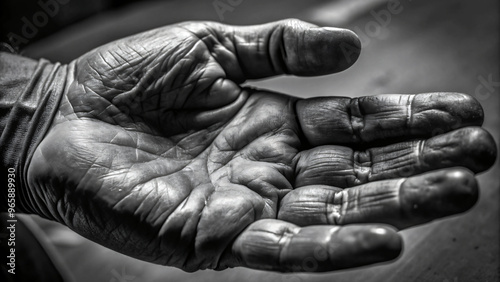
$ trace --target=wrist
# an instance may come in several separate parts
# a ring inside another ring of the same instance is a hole
[[[0,52],[0,160],[4,175],[9,173],[8,178],[14,179],[9,181],[15,185],[2,185],[2,196],[0,204],[1,211],[6,211],[8,207],[7,202],[11,203],[12,191],[15,191],[15,212],[34,213],[44,207],[38,207],[31,194],[28,186],[27,171],[34,151],[48,130],[56,112],[65,87],[67,69],[66,65],[54,64],[42,59],[38,61],[9,53]]]

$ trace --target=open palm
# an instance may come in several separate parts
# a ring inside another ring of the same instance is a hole
[[[90,52],[70,63],[64,96],[50,130],[38,147],[29,166],[28,177],[33,209],[43,216],[60,221],[84,236],[120,252],[142,259],[191,271],[208,268],[218,269],[239,266],[286,271],[326,271],[388,260],[397,256],[401,249],[401,239],[393,229],[384,225],[344,225],[352,223],[383,223],[403,228],[467,210],[476,202],[477,188],[473,173],[487,169],[495,159],[495,146],[489,134],[481,128],[483,110],[475,100],[463,94],[384,95],[353,99],[339,97],[302,99],[267,91],[240,87],[242,81],[282,74],[321,75],[343,70],[355,61],[359,53],[359,41],[350,31],[317,27],[298,21],[283,21],[260,26],[234,27],[213,23],[184,23],[151,31],[108,44]]]

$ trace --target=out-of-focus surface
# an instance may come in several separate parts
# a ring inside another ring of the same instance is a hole
[[[385,93],[414,93],[444,91],[453,91],[471,94],[481,102],[485,111],[484,127],[490,131],[498,144],[500,135],[500,82],[498,66],[499,58],[499,2],[494,0],[462,1],[451,0],[435,1],[420,1],[402,0],[397,8],[387,6],[386,1],[318,1],[267,1],[262,0],[232,1],[241,3],[220,15],[214,7],[215,2],[230,3],[226,0],[143,2],[94,17],[38,42],[26,49],[25,54],[32,57],[43,57],[56,61],[66,62],[92,48],[115,39],[155,27],[186,20],[214,20],[234,24],[252,24],[292,17],[313,21],[321,25],[335,25],[353,29],[362,38],[363,52],[357,63],[350,69],[339,74],[315,78],[282,77],[249,84],[303,97],[334,95],[345,96],[358,96]],[[497,281],[499,277],[499,161],[493,168],[479,177],[481,195],[478,204],[465,215],[437,221],[431,224],[403,231],[405,246],[404,254],[394,263],[323,274],[280,274],[239,268],[220,272],[204,271],[189,274],[177,269],[144,263],[108,250],[80,237],[56,224],[38,220],[78,281],[302,281],[440,281]]]

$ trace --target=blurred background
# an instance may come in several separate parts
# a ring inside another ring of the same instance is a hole
[[[239,25],[262,23],[291,17],[309,21],[322,26],[336,26],[352,29],[360,36],[363,48],[360,58],[353,67],[339,74],[313,78],[281,77],[247,83],[253,85],[303,97],[335,95],[352,97],[385,93],[415,93],[445,91],[467,93],[477,98],[485,109],[485,128],[491,131],[498,145],[500,139],[499,16],[499,2],[495,0],[457,1],[403,0],[399,1],[373,0],[302,1],[298,0],[242,0],[174,1],[52,0],[53,6],[46,9],[39,4],[29,6],[34,8],[8,10],[9,5],[5,0],[1,11],[4,21],[3,30],[19,36],[15,38],[26,56],[66,63],[89,50],[112,40],[153,28],[186,20],[209,20]],[[76,281],[120,282],[143,281],[339,281],[429,281],[451,282],[472,281],[499,281],[499,166],[498,161],[493,168],[479,176],[481,192],[479,203],[465,215],[440,220],[424,226],[402,231],[405,245],[404,253],[396,262],[331,273],[317,274],[283,274],[238,268],[224,271],[201,271],[189,274],[177,269],[150,264],[124,256],[87,240],[58,224],[35,217],[23,217],[25,221],[51,255],[62,272]],[[27,21],[35,28],[22,30]],[[45,11],[46,17],[41,15],[39,11]]]

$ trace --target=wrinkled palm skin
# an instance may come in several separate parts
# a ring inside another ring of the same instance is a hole
[[[213,268],[226,264],[223,254],[237,234],[254,221],[264,218],[276,218],[279,199],[293,188],[294,157],[301,145],[292,97],[242,89],[228,79],[219,63],[213,49],[223,46],[212,34],[197,35],[187,27],[177,26],[167,30],[151,32],[110,46],[104,46],[72,62],[73,76],[52,129],[38,149],[30,170],[34,185],[44,182],[40,189],[53,197],[47,200],[50,208],[43,213],[48,217],[55,218],[87,236],[107,245],[111,237],[116,243],[111,247],[138,257],[188,269]],[[238,65],[228,46],[226,64]]]
[[[251,224],[273,225],[280,217],[280,206],[285,196],[295,189],[300,152],[314,147],[304,133],[297,107],[297,98],[261,90],[242,88],[238,85],[247,79],[263,77],[281,73],[312,75],[312,70],[295,68],[280,57],[258,71],[259,60],[241,60],[247,55],[234,44],[239,40],[237,34],[215,23],[183,23],[144,33],[105,45],[84,55],[67,65],[68,73],[65,92],[51,128],[36,150],[29,167],[28,176],[33,209],[43,216],[63,223],[84,236],[113,249],[144,260],[192,271],[205,268],[220,269],[242,265],[255,267],[239,254],[235,241]],[[282,42],[288,40],[282,30],[269,35],[269,45],[284,45],[289,59],[298,54]],[[337,71],[348,67],[344,65],[314,70],[319,74]],[[370,182],[369,178],[333,189],[337,192],[347,187]],[[469,171],[460,172],[459,178],[474,181]],[[468,202],[468,208],[477,199],[477,191],[466,191],[473,199]],[[281,48],[268,46],[270,51]],[[305,182],[309,185],[326,183]],[[298,24],[287,22],[288,27]],[[463,126],[480,124],[472,122]]]

